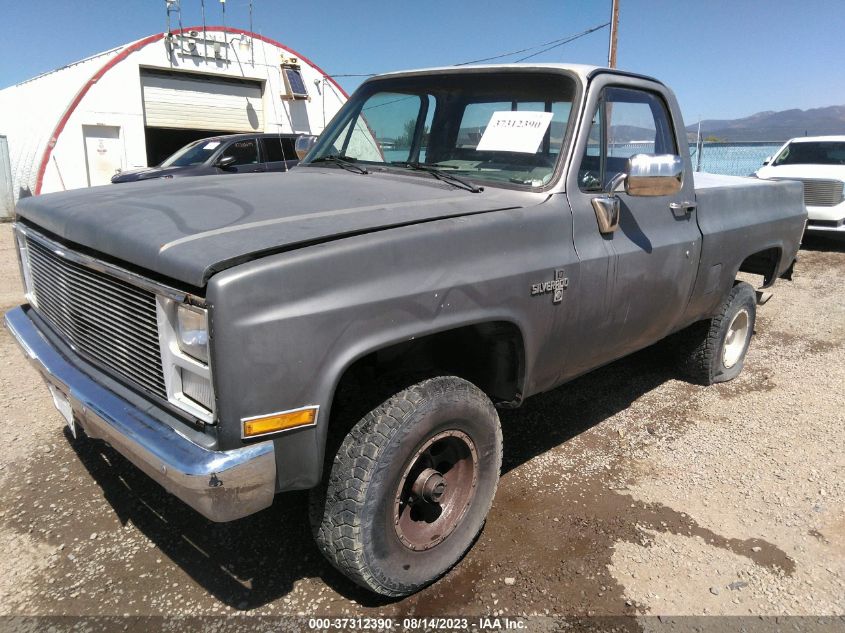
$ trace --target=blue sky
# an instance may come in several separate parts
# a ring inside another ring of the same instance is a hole
[[[735,118],[763,111],[845,104],[845,2],[839,0],[621,0],[618,68],[656,76],[675,89],[688,124],[702,118]],[[254,29],[303,53],[331,74],[373,73],[417,67],[453,64],[523,48],[575,34],[609,20],[610,0],[543,0],[523,2],[460,0],[325,2],[290,3],[279,0],[254,0]],[[0,88],[84,57],[165,29],[164,0],[0,0],[4,26],[0,47]],[[536,61],[606,64],[608,31],[604,29],[536,57]],[[227,0],[226,24],[248,28],[248,0]],[[183,25],[200,24],[200,0],[182,0]],[[208,24],[221,24],[220,0],[205,0]],[[362,79],[338,78],[350,92]],[[516,55],[500,61],[515,61]]]

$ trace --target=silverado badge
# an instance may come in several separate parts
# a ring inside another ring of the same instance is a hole
[[[563,298],[563,292],[568,286],[569,279],[564,276],[564,269],[558,269],[554,271],[554,280],[548,281],[531,285],[531,296],[535,296],[553,292],[553,304],[557,304],[561,302]]]

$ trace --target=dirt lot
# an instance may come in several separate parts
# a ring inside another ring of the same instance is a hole
[[[303,614],[427,615],[444,614],[845,614],[845,244],[813,241],[802,252],[794,283],[778,282],[774,299],[760,309],[756,334],[743,374],[734,382],[705,389],[679,381],[660,349],[649,349],[527,402],[521,410],[501,413],[505,435],[505,465],[494,507],[478,544],[446,578],[412,598],[392,602],[379,600],[350,584],[323,561],[310,539],[303,494],[281,495],[272,508],[245,520],[223,525],[209,523],[160,489],[108,447],[97,442],[71,442],[45,388],[4,329],[0,329],[0,418],[3,446],[0,459],[0,614],[216,614],[239,611],[252,615]],[[0,225],[0,312],[22,301],[9,225]]]

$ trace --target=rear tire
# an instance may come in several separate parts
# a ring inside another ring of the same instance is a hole
[[[334,459],[326,488],[311,493],[311,521],[318,548],[335,567],[358,584],[384,596],[399,597],[414,593],[442,576],[461,559],[477,537],[489,512],[498,482],[502,456],[502,437],[498,415],[489,398],[474,385],[458,377],[435,377],[398,392],[361,419],[346,436]]]
[[[741,372],[753,332],[756,318],[756,295],[752,286],[744,282],[738,282],[734,286],[714,318],[694,324],[682,334],[681,367],[684,374],[693,382],[706,385],[732,380]]]

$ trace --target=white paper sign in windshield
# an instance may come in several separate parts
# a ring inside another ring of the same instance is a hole
[[[220,145],[220,141],[213,141],[206,143],[202,148],[206,150],[210,150],[214,149]]]
[[[492,116],[477,146],[477,151],[504,151],[526,153],[536,153],[549,126],[553,116],[552,112],[528,111],[495,111]]]

